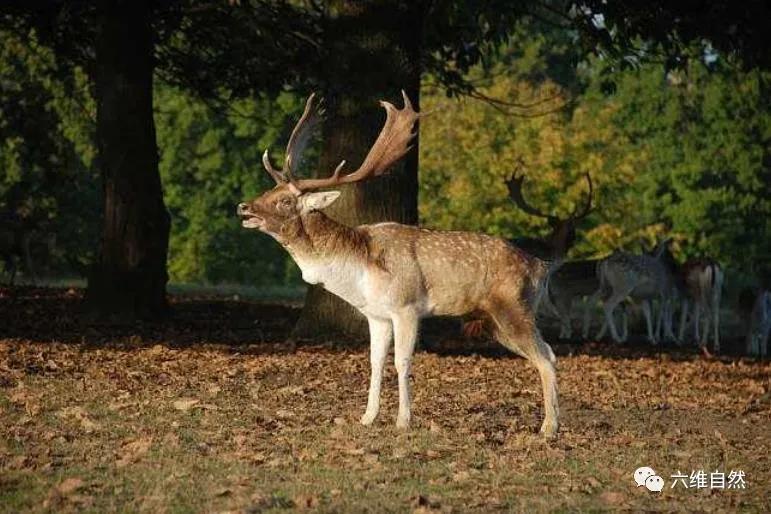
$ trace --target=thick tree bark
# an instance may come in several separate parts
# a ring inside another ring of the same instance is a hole
[[[170,219],[164,204],[158,165],[158,156],[152,108],[153,40],[150,24],[150,8],[148,0],[106,0],[99,3],[98,30],[96,46],[95,85],[97,105],[97,140],[103,185],[104,219],[98,256],[89,278],[86,305],[90,314],[100,318],[127,320],[162,316],[167,309],[165,286],[167,281],[166,264]]]
[[[347,161],[346,170],[354,170],[363,160],[382,127],[385,115],[377,100],[386,99],[401,107],[401,89],[406,91],[417,111],[419,107],[420,73],[419,60],[422,21],[419,6],[421,2],[407,3],[388,1],[361,2],[350,0],[333,3],[326,44],[331,58],[325,63],[327,120],[323,128],[323,143],[318,172],[322,176],[329,175],[343,158]],[[363,183],[341,187],[342,197],[325,211],[333,218],[349,226],[382,221],[393,221],[415,225],[418,220],[417,204],[418,188],[417,166],[418,157],[416,137],[413,150],[386,176]],[[365,318],[347,303],[317,286],[308,288],[304,307],[293,334],[297,338],[314,338],[340,333],[366,340],[369,334]]]

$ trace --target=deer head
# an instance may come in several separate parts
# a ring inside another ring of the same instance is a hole
[[[522,191],[524,176],[519,171],[522,166],[521,161],[511,179],[507,181],[510,198],[520,210],[530,215],[546,219],[552,231],[543,242],[550,248],[553,257],[563,257],[574,244],[576,236],[575,226],[592,212],[593,188],[591,177],[587,172],[585,176],[588,184],[588,192],[585,203],[582,208],[576,207],[567,218],[561,218],[554,215],[545,213],[535,208],[525,200]]]
[[[318,126],[322,114],[313,94],[307,100],[304,112],[291,134],[286,149],[284,163],[281,170],[275,169],[271,163],[267,148],[263,156],[263,165],[276,183],[275,187],[249,202],[238,204],[237,213],[241,218],[243,227],[268,233],[281,242],[298,235],[298,230],[302,230],[301,217],[314,211],[322,210],[334,202],[340,195],[340,191],[327,191],[317,192],[317,190],[360,181],[384,174],[412,147],[408,144],[414,136],[413,127],[420,114],[414,111],[406,94],[402,91],[405,106],[401,109],[386,101],[379,102],[386,109],[386,120],[380,133],[363,162],[356,171],[346,174],[341,174],[345,161],[341,162],[328,178],[316,179],[298,179],[295,174],[313,130]]]

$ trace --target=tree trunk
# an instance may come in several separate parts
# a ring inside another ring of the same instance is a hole
[[[409,4],[390,1],[361,2],[349,0],[332,2],[330,22],[326,29],[326,45],[330,57],[325,64],[325,100],[327,120],[323,128],[323,143],[318,172],[321,177],[330,174],[342,159],[348,161],[345,170],[352,171],[362,162],[383,125],[385,114],[377,101],[385,98],[401,108],[401,90],[405,89],[417,111],[419,107],[420,73],[419,60],[422,20],[419,1]],[[389,175],[363,183],[343,186],[341,198],[325,212],[336,220],[350,226],[381,221],[394,221],[414,225],[418,220],[417,202],[418,190],[418,142],[416,136],[413,148]],[[303,310],[293,332],[293,337],[314,339],[324,335],[342,334],[365,340],[369,337],[365,318],[346,302],[317,286],[308,289]]]
[[[150,9],[148,0],[106,0],[99,3],[98,29],[96,44],[95,86],[97,106],[97,141],[103,186],[104,217],[98,256],[89,277],[86,304],[89,314],[97,317],[124,321],[162,316],[167,310],[165,286],[167,281],[166,265],[170,220],[164,202],[158,166],[158,156],[152,107],[153,39],[150,24]]]

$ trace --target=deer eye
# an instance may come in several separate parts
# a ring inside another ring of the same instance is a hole
[[[277,206],[279,206],[285,208],[291,207],[292,203],[292,199],[288,198],[283,198],[278,201]]]

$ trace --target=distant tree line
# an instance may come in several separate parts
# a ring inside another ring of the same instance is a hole
[[[307,90],[318,90],[327,100],[327,119],[313,168],[325,174],[343,157],[353,163],[364,156],[382,120],[375,100],[395,97],[402,87],[419,103],[422,82],[429,104],[443,95],[473,97],[518,115],[500,117],[499,125],[538,114],[536,124],[552,124],[553,134],[590,133],[590,128],[574,126],[587,109],[608,117],[607,136],[620,137],[645,160],[639,181],[648,199],[637,231],[661,212],[673,229],[699,241],[696,248],[712,248],[717,237],[723,254],[739,229],[726,236],[696,236],[696,226],[727,204],[741,205],[717,192],[689,199],[683,185],[732,173],[730,153],[722,160],[701,155],[699,164],[678,165],[670,182],[666,170],[688,146],[675,146],[666,130],[676,130],[695,141],[687,160],[700,148],[698,130],[714,123],[726,135],[736,128],[715,102],[733,101],[756,114],[747,104],[767,91],[767,77],[754,70],[769,65],[762,26],[769,10],[763,2],[714,2],[708,10],[659,2],[470,2],[332,1],[328,2],[145,0],[7,2],[0,15],[4,43],[0,65],[1,208],[30,215],[66,235],[60,261],[89,276],[88,305],[94,315],[130,319],[164,314],[167,275],[183,280],[275,282],[293,279],[293,270],[272,242],[240,233],[230,218],[233,204],[267,186],[256,159],[263,146],[281,144]],[[349,224],[390,218],[412,224],[418,220],[417,149],[394,174],[373,184],[350,187],[334,214]],[[740,153],[752,145],[752,156],[739,164],[736,194],[748,203],[762,178],[755,164],[760,146],[767,167],[767,120],[760,115],[747,141],[715,136],[714,143]],[[361,322],[328,295],[312,289],[298,329],[360,330]],[[555,170],[575,174],[591,153],[588,147],[563,154],[561,163],[531,161],[531,173],[550,168],[552,179],[536,184],[562,208],[572,195],[557,195]],[[492,148],[479,148],[476,169],[456,160],[440,173],[485,174],[484,155],[494,155],[506,143],[501,132]],[[719,65],[741,67],[743,75],[702,70],[687,58],[707,52],[717,55]],[[422,191],[436,191],[438,184],[431,155],[451,154],[433,143],[422,151],[428,168]],[[557,42],[562,51],[510,51],[512,40]],[[544,86],[565,101],[552,115],[539,111],[538,97]],[[512,149],[545,135],[524,122],[514,135]],[[679,68],[666,91],[639,79]],[[423,194],[425,221],[446,224],[434,205],[435,197]],[[613,197],[612,162],[603,163],[609,207]],[[735,226],[751,212],[768,212],[762,203],[728,217]],[[506,83],[532,89],[523,101],[512,99]],[[619,222],[597,215],[590,227],[595,233]],[[480,180],[495,192],[502,166]],[[674,117],[661,124],[649,100]],[[623,144],[615,143],[609,161],[625,159]],[[600,251],[604,247],[591,237],[580,252]],[[427,125],[439,131],[442,110]],[[482,228],[489,231],[507,230],[494,223]],[[689,92],[703,86],[710,91],[700,96]],[[652,145],[662,145],[662,155],[652,155]],[[604,97],[616,88],[608,109]]]

